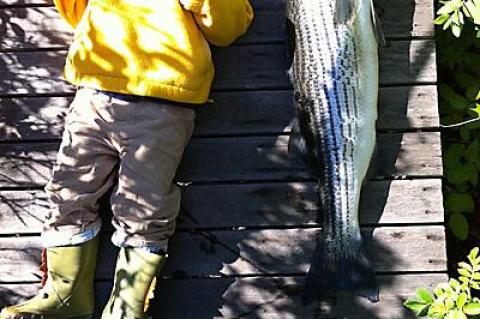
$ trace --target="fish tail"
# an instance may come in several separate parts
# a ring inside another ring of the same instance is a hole
[[[366,297],[369,301],[374,302],[379,301],[379,289],[374,270],[362,245],[356,251],[343,254],[334,258],[327,251],[324,243],[320,243],[312,257],[312,262],[306,278],[302,296],[303,303],[307,304],[313,301],[332,297],[335,291],[340,290],[352,292],[360,296]]]

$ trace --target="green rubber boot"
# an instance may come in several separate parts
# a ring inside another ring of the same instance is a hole
[[[85,319],[92,318],[94,310],[94,291],[93,284],[98,244],[98,237],[80,245],[49,248],[46,249],[47,279],[44,287],[31,299],[20,304],[4,308],[0,314],[0,319]]]
[[[104,309],[101,319],[143,319],[148,318],[145,312],[146,311],[147,295],[149,292],[153,281],[157,272],[165,263],[166,257],[148,252],[140,248],[121,248],[117,259],[117,263],[115,271],[114,284],[110,298]]]

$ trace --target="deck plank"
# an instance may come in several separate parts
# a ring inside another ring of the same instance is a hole
[[[306,171],[304,166],[298,158],[292,158],[288,153],[288,136],[273,137],[250,137],[234,138],[235,144],[232,138],[193,138],[186,150],[177,175],[177,180],[183,182],[215,182],[238,181],[273,180],[289,180],[308,179],[309,175]],[[439,176],[443,175],[440,138],[440,134],[436,132],[425,132],[423,133],[385,133],[379,134],[377,148],[379,157],[373,159],[374,164],[371,174],[374,178],[416,176]],[[33,187],[45,185],[51,173],[59,143],[16,143],[0,145],[0,187]]]
[[[158,283],[155,294],[156,294],[151,310],[154,319],[234,318],[265,319],[301,319],[339,319],[343,318],[356,319],[411,319],[415,318],[412,313],[402,306],[403,301],[408,297],[412,297],[416,288],[424,287],[430,290],[438,283],[448,279],[445,274],[412,275],[379,275],[380,293],[380,303],[368,303],[363,298],[355,297],[340,297],[336,302],[337,306],[330,309],[322,304],[311,307],[303,307],[300,301],[304,277],[265,277],[171,280],[163,280]],[[38,284],[0,284],[0,307],[22,301],[35,294],[38,288]],[[111,289],[111,283],[100,282],[96,284],[97,306],[97,312],[101,311],[107,300]]]
[[[60,16],[54,7],[18,7],[0,9],[0,16],[5,26],[0,38],[0,49],[4,50],[24,48],[33,49],[40,48],[67,47],[71,42],[73,35],[71,28]],[[385,34],[388,39],[400,39],[420,37],[422,38],[433,37],[434,28],[431,22],[433,15],[433,1],[420,0],[407,2],[399,0],[378,1]],[[248,33],[236,42],[241,44],[281,42],[285,40],[283,27],[284,17],[282,10],[262,11],[257,13]]]
[[[241,227],[270,227],[302,225],[317,225],[317,197],[316,188],[313,183],[297,183],[230,184],[220,185],[193,185],[182,188],[182,209],[177,225],[177,229],[187,229]],[[360,222],[364,224],[399,225],[435,223],[442,223],[444,219],[443,205],[439,199],[442,195],[440,178],[420,180],[373,181],[367,182],[363,191],[360,212]],[[0,227],[2,234],[22,234],[41,233],[42,223],[48,214],[50,206],[44,191],[27,191],[0,191]]]
[[[218,92],[211,95],[215,102],[196,109],[197,116],[194,136],[219,136],[249,134],[277,134],[290,131],[290,122],[294,111],[292,92],[287,90],[284,91],[272,91]],[[67,109],[73,98],[69,97],[36,97],[14,98],[0,98],[0,110],[4,119],[0,122],[0,140],[40,140],[60,138],[63,130],[64,118]],[[439,127],[438,105],[436,87],[432,85],[422,86],[380,88],[379,107],[378,106],[379,118],[376,126],[381,130],[396,131],[408,130],[435,129]]]
[[[179,231],[171,238],[169,250],[170,257],[163,273],[167,276],[183,277],[248,275],[303,274],[309,269],[311,255],[316,247],[316,236],[321,232],[321,228],[294,228],[290,229],[270,229],[227,231]],[[443,226],[412,226],[410,227],[390,227],[362,228],[368,250],[377,272],[431,272],[446,271],[445,235]],[[39,279],[40,273],[38,269],[41,247],[38,236],[33,237],[0,238],[0,259],[1,263],[0,282],[31,282]],[[101,252],[97,267],[97,279],[111,279],[115,264],[115,257],[118,250],[108,239],[109,235],[104,234],[99,248]]]
[[[217,91],[275,89],[291,87],[286,74],[287,65],[284,44],[276,45],[261,45],[232,47],[213,50],[214,60],[216,61],[217,71],[213,89]],[[35,52],[12,52],[0,54],[0,90],[3,97],[14,94],[58,94],[72,92],[73,88],[62,80],[62,68],[65,60],[66,50],[47,50]],[[404,85],[427,84],[435,83],[437,79],[436,71],[435,44],[433,40],[417,40],[413,41],[393,41],[390,46],[381,50],[380,59],[380,85]],[[243,60],[247,63],[237,63]]]

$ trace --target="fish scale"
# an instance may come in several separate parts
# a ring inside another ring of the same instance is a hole
[[[378,66],[377,45],[375,40],[373,6],[371,0],[287,0],[286,15],[293,30],[293,58],[290,73],[295,92],[296,120],[288,148],[299,153],[313,176],[318,180],[319,202],[323,216],[323,230],[312,258],[312,262],[307,278],[304,302],[338,288],[350,290],[366,296],[371,300],[378,300],[378,291],[373,270],[364,252],[358,220],[358,210],[361,187],[369,165],[375,144],[375,123],[377,116],[376,109],[378,90]]]

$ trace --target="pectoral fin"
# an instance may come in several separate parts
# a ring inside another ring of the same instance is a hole
[[[288,69],[290,69],[293,63],[295,47],[295,39],[296,41],[295,32],[295,28],[292,22],[288,19],[286,19],[286,25],[287,45],[287,61]]]
[[[384,32],[382,27],[381,22],[376,12],[376,11],[373,0],[369,0],[371,1],[371,9],[372,23],[375,34],[376,40],[379,47],[386,47],[387,43]]]
[[[307,157],[307,150],[306,143],[300,132],[300,128],[299,126],[298,119],[294,117],[293,121],[290,138],[289,137],[288,149],[288,153],[292,156],[298,156],[303,159]]]

